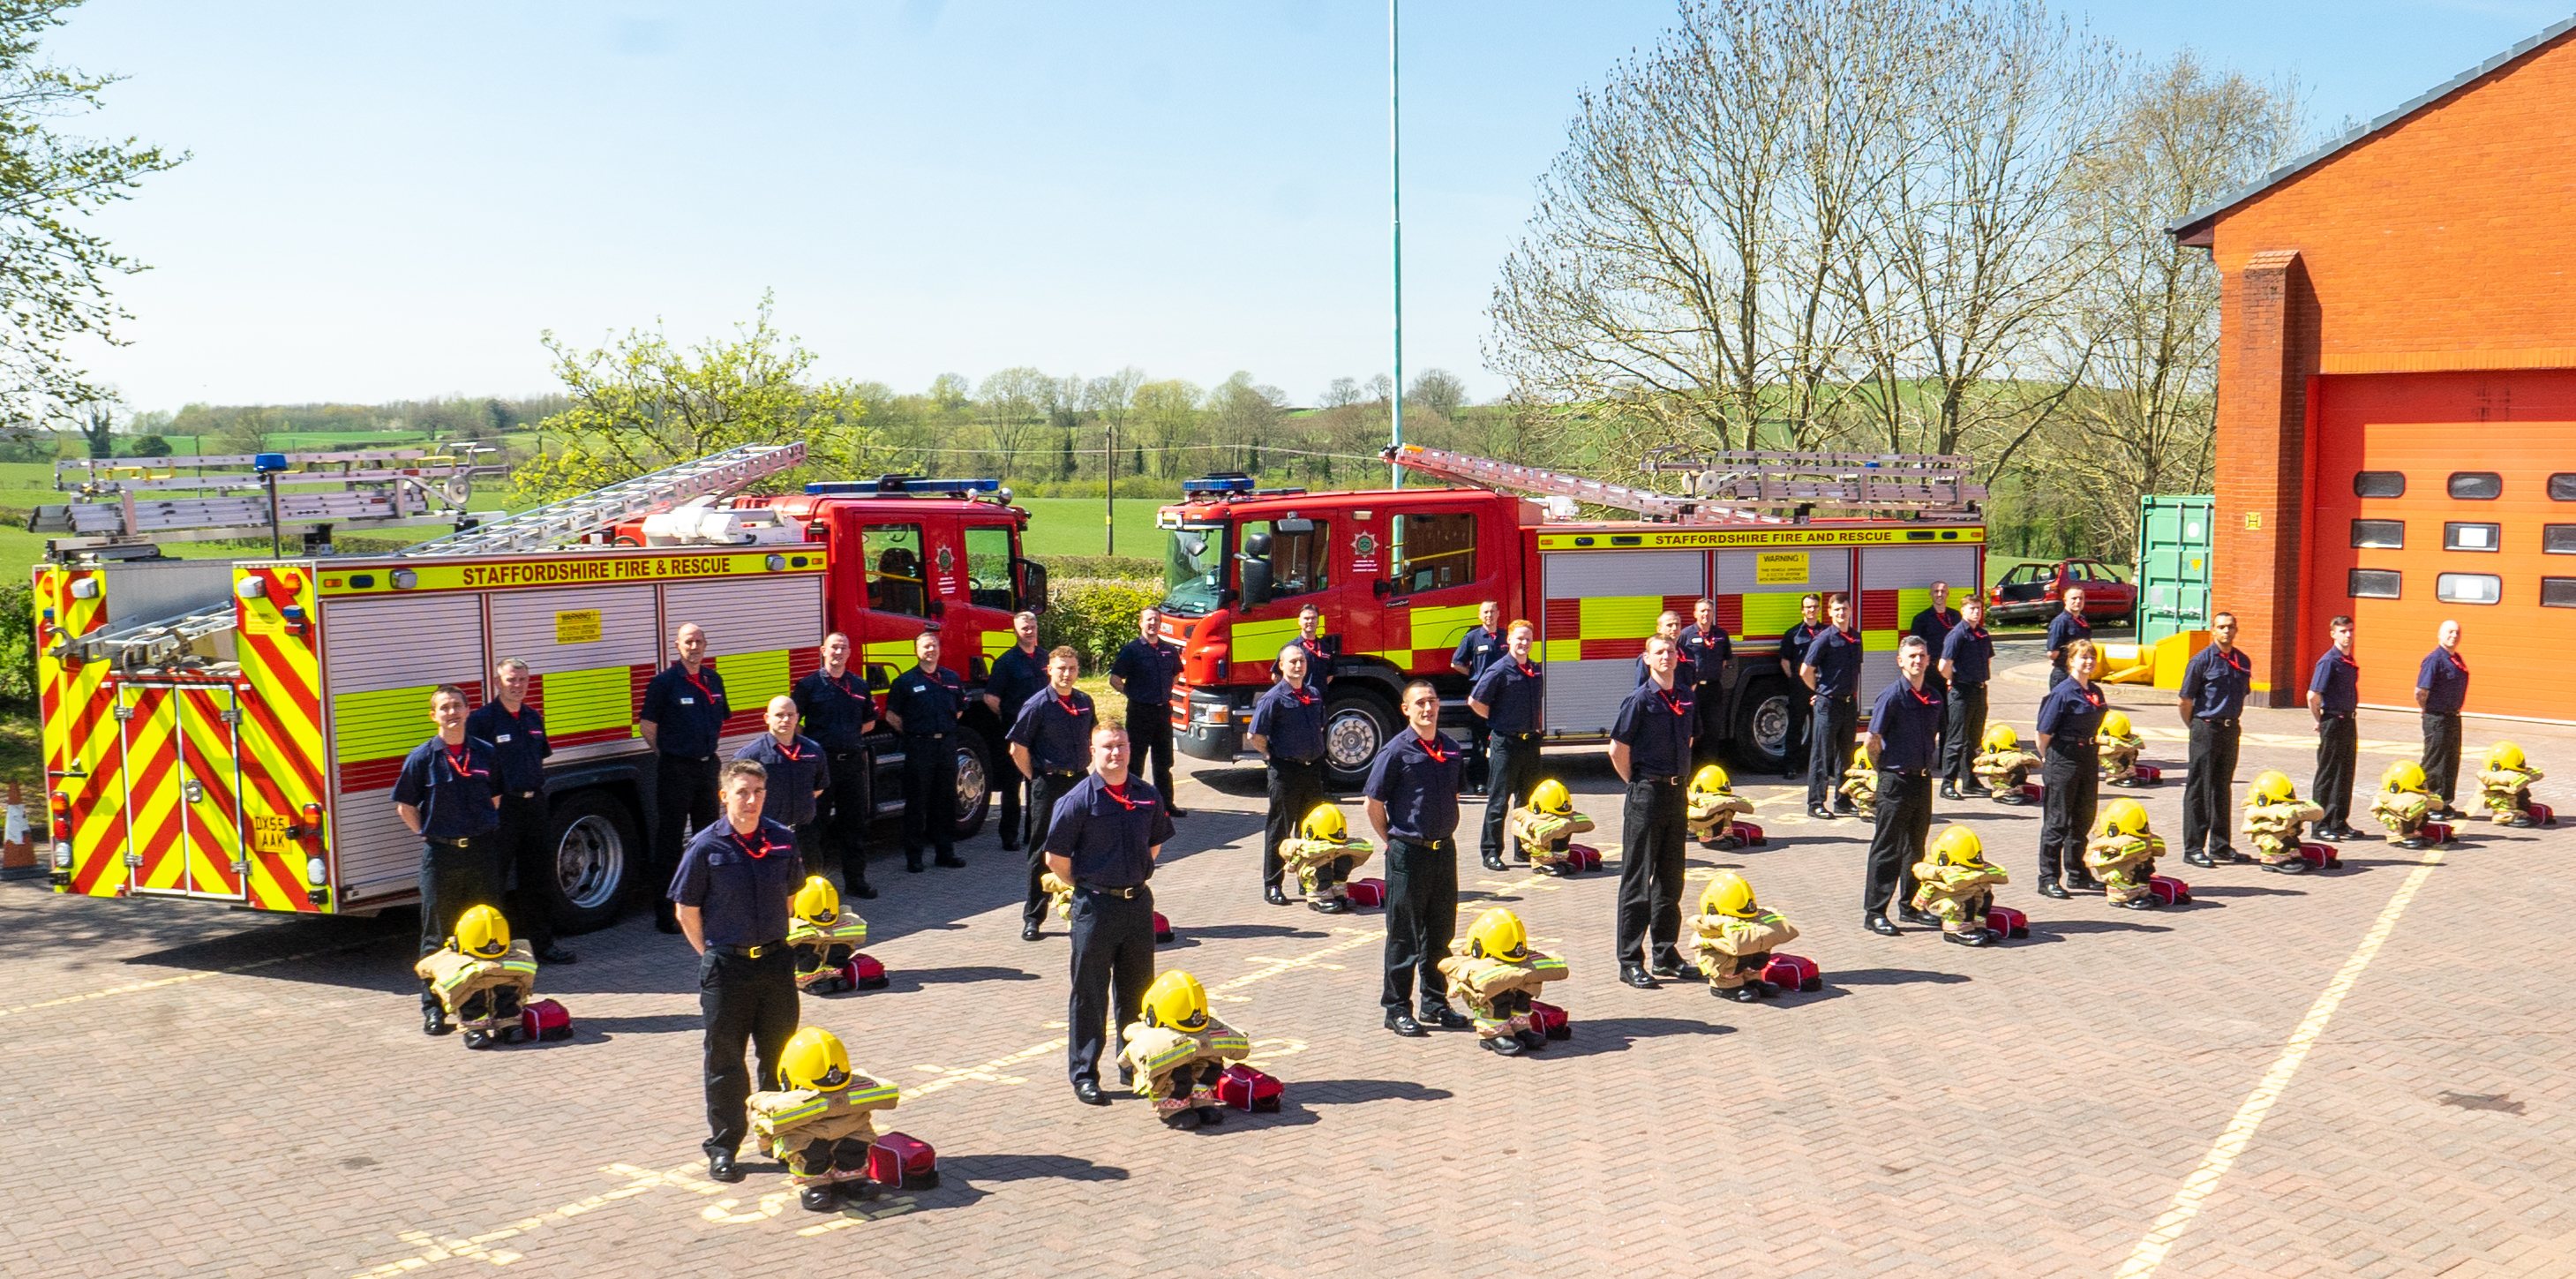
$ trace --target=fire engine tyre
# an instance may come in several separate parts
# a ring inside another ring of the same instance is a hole
[[[1740,766],[1757,773],[1780,773],[1789,764],[1789,745],[1787,739],[1792,711],[1791,686],[1784,678],[1760,678],[1752,681],[1738,699],[1731,735],[1733,752]]]
[[[558,799],[550,811],[546,845],[554,850],[555,876],[547,886],[557,930],[569,934],[595,930],[613,923],[623,906],[622,895],[642,876],[648,855],[633,814],[606,791],[584,789]]]
[[[1336,687],[1327,694],[1324,728],[1326,779],[1329,788],[1344,791],[1355,790],[1364,784],[1375,757],[1400,725],[1396,710],[1376,693]]]
[[[954,838],[962,841],[980,833],[990,810],[994,779],[990,749],[979,731],[967,727],[956,734],[957,772],[957,817]]]

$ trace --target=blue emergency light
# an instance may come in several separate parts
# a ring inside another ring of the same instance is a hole
[[[1253,492],[1256,482],[1248,475],[1241,473],[1214,473],[1202,479],[1194,480],[1184,480],[1181,487],[1186,494],[1241,494]]]
[[[1003,485],[995,478],[941,479],[886,475],[874,481],[843,481],[809,482],[804,490],[808,495],[867,494],[885,496],[906,494],[969,493],[999,492]]]

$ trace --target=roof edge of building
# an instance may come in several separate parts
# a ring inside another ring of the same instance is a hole
[[[2167,234],[2190,243],[2209,223],[2238,206],[2324,162],[2364,140],[2395,125],[2474,82],[2576,30],[2576,15],[2554,24],[2359,127],[2345,133],[2167,225]]]

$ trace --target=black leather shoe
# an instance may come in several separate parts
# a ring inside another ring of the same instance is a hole
[[[2042,880],[2037,888],[2038,895],[2054,900],[2068,900],[2072,895],[2058,880]]]
[[[744,1175],[736,1166],[734,1153],[718,1151],[708,1154],[708,1175],[711,1180],[726,1183],[738,1183],[744,1179]]]
[[[945,868],[962,868],[966,867],[966,862],[961,858],[951,853],[936,855],[934,861],[937,866]]]
[[[1781,775],[1788,781],[1803,781],[1807,773],[1802,769],[1785,772]]]
[[[1390,1010],[1385,1014],[1384,1023],[1386,1028],[1403,1037],[1424,1037],[1429,1033],[1424,1027],[1408,1014],[1400,1010]]]
[[[1854,817],[1859,815],[1859,809],[1850,802],[1839,802],[1834,805],[1834,811],[1837,816],[1844,817]]]
[[[1507,1035],[1498,1035],[1480,1040],[1480,1046],[1505,1057],[1521,1055],[1526,1051],[1525,1046],[1515,1037]]]
[[[799,1189],[799,1204],[806,1210],[816,1212],[831,1212],[837,1208],[837,1196],[833,1187],[825,1185],[811,1185]]]
[[[1190,815],[1188,811],[1167,803],[1166,808],[1168,816],[1176,819],[1186,817]]]
[[[423,1034],[429,1036],[441,1036],[451,1033],[454,1028],[440,1007],[434,1005],[423,1005]]]
[[[1002,851],[1009,852],[1013,852],[1022,851],[1021,846],[1016,840],[1004,840],[1000,846]]]
[[[2231,849],[2212,849],[2209,854],[2214,863],[2225,864],[2244,864],[2255,860]]]
[[[2262,870],[2285,875],[2302,875],[2310,870],[2309,864],[2303,859],[2294,859],[2280,863],[2262,863]]]
[[[1513,1036],[1526,1051],[1535,1052],[1543,1049],[1547,1041],[1542,1033],[1530,1030],[1513,1031]]]
[[[1683,965],[1677,956],[1656,961],[1648,970],[1658,978],[1679,978],[1683,972]]]
[[[924,864],[920,857],[916,855],[908,855],[905,869],[907,873],[920,873],[925,869]]]
[[[1269,904],[1275,906],[1288,906],[1290,902],[1281,885],[1276,883],[1265,885],[1264,900]]]
[[[1424,1008],[1416,1016],[1417,1022],[1428,1027],[1453,1030],[1467,1028],[1471,1023],[1467,1017],[1445,1006],[1434,1008]]]
[[[1991,797],[1993,793],[1991,788],[1979,783],[1970,783],[1959,787],[1962,794],[1969,798],[1984,798]]]
[[[577,962],[577,956],[558,944],[550,943],[544,948],[536,951],[535,956],[541,963],[559,965],[569,965]]]
[[[1040,925],[1033,923],[1025,923],[1021,935],[1021,940],[1033,942],[1040,940],[1043,935]]]
[[[2106,884],[2088,874],[2068,877],[2064,882],[2070,892],[2099,893],[2106,891]]]
[[[1096,1080],[1086,1078],[1075,1081],[1072,1086],[1077,1100],[1084,1104],[1094,1106],[1105,1106],[1109,1104],[1109,1098],[1103,1091]]]
[[[1623,983],[1631,987],[1644,990],[1658,989],[1660,984],[1643,965],[1630,963],[1621,965],[1620,979]]]
[[[878,892],[863,878],[854,882],[849,890],[849,895],[857,899],[870,900],[877,898]]]
[[[1315,897],[1308,900],[1308,908],[1316,913],[1329,914],[1348,914],[1352,908],[1346,899],[1339,897]]]
[[[2207,853],[2199,851],[2193,851],[2184,853],[2184,859],[2187,864],[2204,868],[2214,868],[2215,864]]]
[[[2408,836],[2397,841],[2395,846],[2402,849],[2410,850],[2420,850],[2428,846],[2427,841],[2417,836]]]
[[[1182,1131],[1194,1131],[1202,1126],[1202,1120],[1196,1108],[1184,1108],[1164,1115],[1162,1121],[1167,1127]]]
[[[1821,805],[1809,805],[1807,809],[1807,816],[1819,820],[1831,820],[1835,816],[1831,810]]]
[[[1758,1003],[1761,997],[1753,982],[1733,988],[1710,987],[1711,992],[1715,997],[1741,1003]]]
[[[1957,801],[1965,798],[1955,784],[1945,782],[1940,788],[1940,795],[1942,799]]]
[[[1884,913],[1872,912],[1865,915],[1865,927],[1871,932],[1890,937],[1901,935],[1899,930]]]
[[[1948,943],[1972,947],[1983,947],[1991,945],[1994,939],[1991,931],[1979,929],[1962,932],[1943,932],[1943,940]]]
[[[1485,869],[1496,871],[1507,871],[1509,868],[1498,853],[1488,853],[1483,855],[1481,863]]]
[[[470,1050],[488,1050],[494,1046],[494,1037],[491,1031],[477,1029],[467,1031],[463,1038],[464,1046]]]
[[[1224,1110],[1219,1106],[1199,1106],[1193,1108],[1202,1125],[1211,1126],[1220,1125],[1224,1120]]]
[[[1896,918],[1899,922],[1921,926],[1937,927],[1940,921],[1937,915],[1907,906],[1899,909],[1896,913]]]

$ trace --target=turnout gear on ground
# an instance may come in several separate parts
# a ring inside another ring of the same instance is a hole
[[[802,1189],[865,1180],[869,1147],[876,1138],[871,1112],[895,1108],[900,1098],[895,1085],[851,1070],[844,1044],[829,1031],[809,1026],[798,1031],[781,1054],[780,1068],[788,1087],[752,1093],[748,1101],[753,1130],[787,1167],[791,1181]]]
[[[2546,776],[2541,770],[2531,766],[2519,746],[2509,741],[2499,743],[2490,749],[2485,766],[2475,777],[2481,788],[2480,800],[2494,821],[2503,825],[2526,826],[2531,824],[2529,787]]]
[[[2103,781],[2112,785],[2128,785],[2137,779],[2136,761],[2144,745],[2144,738],[2135,732],[2129,719],[2124,712],[2114,710],[2106,713],[2099,726],[2096,735]]]
[[[1971,766],[1979,781],[1993,790],[1996,803],[2020,804],[2028,802],[2022,797],[2021,789],[2029,772],[2043,763],[2038,756],[2020,748],[2017,735],[2009,725],[1996,724],[1989,729]]]
[[[1760,907],[1748,882],[1734,872],[1719,872],[1704,889],[1699,902],[1699,913],[1684,921],[1698,956],[1698,967],[1714,990],[1736,990],[1758,980],[1774,949],[1795,939],[1799,932],[1779,914]]]
[[[1354,869],[1371,858],[1374,846],[1349,836],[1346,822],[1337,805],[1321,804],[1312,809],[1301,822],[1298,837],[1281,841],[1278,851],[1283,864],[1295,873],[1306,896],[1311,899],[1346,900],[1346,885]]]
[[[1934,841],[1926,857],[1913,868],[1919,886],[1911,902],[1915,910],[1931,912],[1942,920],[1944,933],[1963,934],[1984,932],[1986,911],[1991,902],[1991,886],[2008,882],[2008,872],[1983,860],[1982,842],[1966,827],[1955,824],[1945,829]]]
[[[498,1031],[506,1041],[518,1037],[522,1007],[534,989],[537,963],[527,940],[510,938],[499,912],[488,906],[476,906],[459,919],[458,932],[446,946],[417,961],[414,972],[428,982],[431,994],[478,1047],[485,1037]],[[476,947],[491,954],[469,953],[464,947]]]
[[[2435,806],[2427,788],[2427,777],[2419,763],[2401,759],[2384,772],[2380,791],[2374,798],[2371,813],[2386,826],[2388,842],[2401,845],[2420,845],[2422,830]]]
[[[2289,777],[2277,771],[2268,771],[2257,778],[2245,802],[2245,832],[2255,845],[2260,863],[2275,869],[2305,871],[2306,864],[2298,853],[2305,823],[2323,818],[2323,808],[2298,798]]]
[[[2134,903],[2155,904],[2149,882],[2155,871],[2155,860],[2164,854],[2164,842],[2149,830],[2146,808],[2131,799],[2121,799],[2106,807],[2099,815],[2084,849],[2084,865],[2104,882],[2106,899],[2111,905],[2129,907]]]
[[[1754,800],[1733,793],[1729,776],[1721,766],[1712,764],[1701,768],[1694,776],[1686,794],[1686,826],[1691,838],[1717,842],[1721,848],[1729,849],[1740,846],[1740,838],[1734,833],[1737,818],[1755,810]]]
[[[1212,1110],[1220,1104],[1215,1089],[1226,1062],[1246,1060],[1250,1046],[1246,1037],[1208,1014],[1205,990],[1191,974],[1177,970],[1160,975],[1145,995],[1143,1018],[1124,1029],[1120,1064],[1132,1077],[1135,1094],[1152,1099],[1157,1117],[1170,1122],[1183,1111]]]
[[[842,909],[836,888],[825,877],[818,875],[809,877],[793,899],[791,924],[786,940],[793,952],[798,988],[812,993],[826,994],[849,988],[842,970],[867,938],[867,921]]]
[[[1568,971],[1565,961],[1528,947],[1526,928],[1515,913],[1500,907],[1487,910],[1461,939],[1452,942],[1453,955],[1438,962],[1451,998],[1465,1003],[1480,1039],[1515,1038],[1525,1047],[1542,1034],[1529,1017],[1533,996],[1543,982],[1562,979]]]
[[[1505,824],[1507,842],[1536,869],[1553,870],[1565,865],[1572,836],[1596,829],[1593,820],[1575,810],[1569,791],[1561,782],[1551,779],[1539,782],[1532,790],[1527,804],[1508,811]]]
[[[1856,748],[1838,789],[1840,795],[1854,805],[1862,818],[1874,820],[1878,775],[1876,763],[1865,741]]]

